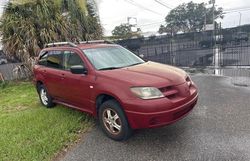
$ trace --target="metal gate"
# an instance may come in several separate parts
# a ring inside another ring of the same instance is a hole
[[[244,31],[242,28],[235,28],[230,31],[222,30],[222,33],[224,37],[225,41],[225,43],[220,45],[219,48],[220,60],[220,64],[222,67],[229,66],[233,66],[237,67],[242,66],[240,67],[246,66],[250,66],[250,47],[249,38],[248,32]]]
[[[237,66],[250,66],[250,44],[248,40],[248,31],[244,31],[244,28],[240,28],[222,29],[221,28],[215,31],[198,32],[190,33],[178,34],[174,36],[152,36],[147,38],[131,39],[116,42],[120,44],[131,50],[138,55],[143,55],[145,59],[162,63],[174,65],[178,66],[193,67],[205,67],[210,66],[214,67]]]

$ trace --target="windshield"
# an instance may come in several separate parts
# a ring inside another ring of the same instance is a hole
[[[119,46],[114,46],[116,47],[107,47],[103,48],[87,49],[83,50],[85,54],[92,64],[97,70],[108,70],[126,67],[143,63],[145,62],[140,58],[131,52],[124,48]]]

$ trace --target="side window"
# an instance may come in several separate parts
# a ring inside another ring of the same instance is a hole
[[[43,52],[39,58],[38,63],[40,65],[42,65],[46,66],[47,64],[47,62],[48,52],[46,51],[47,52]]]
[[[70,70],[70,67],[76,65],[80,65],[84,66],[84,64],[81,58],[77,53],[69,51],[64,51],[64,65],[63,65],[65,70]]]
[[[49,51],[48,57],[47,60],[47,66],[53,68],[62,69],[63,57],[63,52],[61,51]]]

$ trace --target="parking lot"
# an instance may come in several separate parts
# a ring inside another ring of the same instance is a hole
[[[250,110],[249,106],[250,92],[249,87],[237,87],[232,85],[229,77],[214,76],[210,75],[197,74],[191,77],[198,84],[200,97],[198,104],[188,116],[182,120],[172,125],[161,128],[153,129],[137,130],[132,138],[125,142],[116,142],[105,137],[98,125],[97,125],[84,136],[81,142],[69,151],[61,160],[66,161],[75,160],[73,161],[88,160],[106,160],[110,161],[125,160],[159,160],[182,161],[250,161]]]
[[[158,61],[156,62],[171,64],[179,66],[212,66],[214,60],[213,56],[216,50],[218,54],[217,59],[219,66],[250,66],[250,57],[249,53],[250,49],[250,43],[243,41],[237,43],[235,42],[228,42],[227,44],[214,46],[214,48],[210,47],[203,48],[199,45],[197,41],[184,41],[186,42],[178,43],[176,42],[172,44],[171,43],[159,44],[148,44],[141,47],[138,51],[138,55],[143,55],[147,60]]]

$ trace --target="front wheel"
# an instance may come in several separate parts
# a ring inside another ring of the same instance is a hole
[[[132,129],[130,127],[126,117],[121,107],[117,101],[113,100],[109,100],[105,102],[100,106],[98,117],[99,117],[100,124],[103,130],[107,136],[114,140],[119,141],[126,140],[130,137],[132,133]]]

